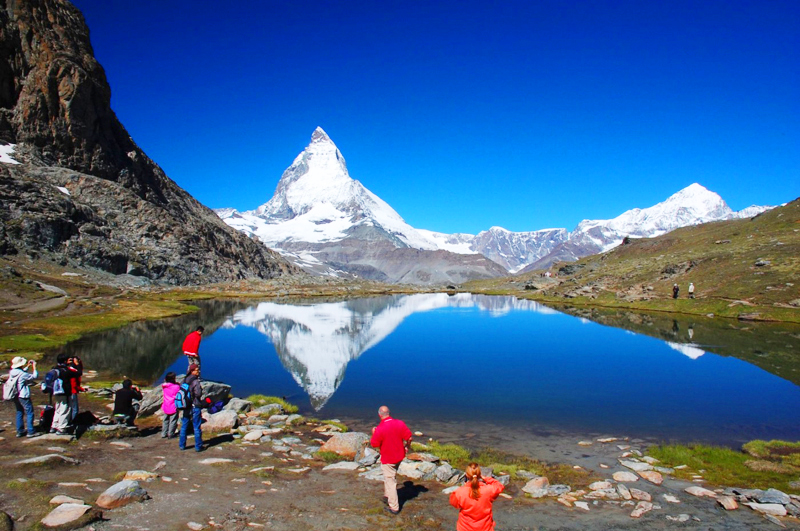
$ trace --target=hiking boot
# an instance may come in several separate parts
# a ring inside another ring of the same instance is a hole
[[[17,438],[20,438],[25,436],[25,432],[18,432],[16,435]]]
[[[31,433],[26,435],[27,438],[33,438],[38,437],[42,435],[41,433]]]
[[[391,509],[388,505],[385,508],[384,506],[384,511],[385,511],[393,515],[397,515],[400,513],[400,509],[396,510]]]
[[[69,433],[65,430],[56,430],[54,433],[57,435],[69,435]]]
[[[383,504],[388,506],[389,502],[388,503],[388,498],[385,496],[384,495],[381,499],[381,500]]]

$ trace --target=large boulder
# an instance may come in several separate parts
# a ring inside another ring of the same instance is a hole
[[[144,501],[149,497],[146,491],[140,485],[138,481],[128,480],[124,480],[112,486],[100,495],[96,502],[96,506],[106,509],[111,509],[123,506],[136,501]]]
[[[231,410],[224,410],[214,414],[209,414],[207,410],[204,410],[202,414],[204,419],[206,419],[206,423],[202,424],[204,429],[210,431],[224,431],[234,429],[238,426],[238,416],[236,412]]]
[[[163,401],[163,393],[160,385],[143,392],[143,398],[140,403],[139,417],[155,414],[161,408]],[[218,382],[202,380],[201,383],[203,399],[208,398],[214,403],[221,401],[227,403],[231,389],[230,385]],[[176,381],[182,382],[185,375],[177,376]]]
[[[332,452],[348,459],[355,460],[359,456],[363,456],[364,450],[370,439],[366,433],[358,432],[349,432],[334,435],[325,443],[320,448],[320,452]]]
[[[419,461],[413,461],[405,460],[400,463],[396,474],[415,479],[429,480],[433,479],[437,466],[433,462]]]
[[[237,398],[232,398],[224,407],[225,410],[232,410],[238,413],[247,413],[252,409],[253,403],[249,401],[243,399]]]

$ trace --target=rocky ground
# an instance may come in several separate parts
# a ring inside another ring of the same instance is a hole
[[[67,496],[80,511],[89,510],[83,520],[103,516],[87,524],[87,529],[177,530],[182,529],[266,529],[289,530],[454,529],[458,513],[448,503],[447,488],[459,481],[459,472],[421,451],[403,466],[399,480],[402,511],[397,517],[383,511],[381,474],[371,463],[376,457],[362,447],[367,435],[352,431],[341,436],[336,425],[295,416],[279,415],[269,407],[258,412],[222,411],[205,423],[207,449],[199,454],[190,447],[181,452],[175,439],[162,439],[157,417],[141,418],[138,430],[90,430],[77,437],[46,435],[32,439],[14,437],[13,406],[3,402],[0,427],[0,508],[12,517],[16,530],[49,528],[40,522]],[[675,479],[668,472],[642,456],[643,442],[612,438],[577,440],[548,441],[548,458],[588,468],[601,480],[581,489],[554,485],[533,474],[520,473],[514,478],[498,476],[509,485],[495,504],[495,517],[502,530],[656,529],[736,530],[741,529],[800,529],[797,517],[766,517],[742,504],[737,510],[724,509],[747,500],[743,495],[770,497],[779,494],[705,490],[702,478],[692,483]],[[118,507],[101,494],[127,477],[140,488],[127,488],[134,501]],[[107,415],[103,398],[82,402],[99,417]],[[330,459],[330,449],[348,455],[348,442],[354,445],[349,457]],[[42,462],[20,463],[32,458]],[[248,409],[238,401],[235,408]],[[142,405],[153,408],[153,400]]]

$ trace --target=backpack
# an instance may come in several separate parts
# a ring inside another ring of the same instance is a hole
[[[47,372],[41,385],[42,392],[49,394],[64,394],[63,386],[63,382],[60,377],[60,371],[56,367]]]
[[[18,386],[19,380],[19,374],[15,377],[9,377],[6,381],[3,386],[3,400],[13,400],[19,396],[19,390]]]
[[[180,387],[175,397],[175,403],[176,409],[181,410],[188,409],[191,405],[189,385],[185,382],[180,384]]]

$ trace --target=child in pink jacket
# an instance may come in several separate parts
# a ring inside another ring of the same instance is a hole
[[[179,414],[175,405],[175,398],[180,388],[176,381],[176,374],[173,372],[168,372],[165,377],[165,381],[162,385],[163,398],[162,409],[164,416],[162,424],[162,438],[174,438],[176,434]]]

